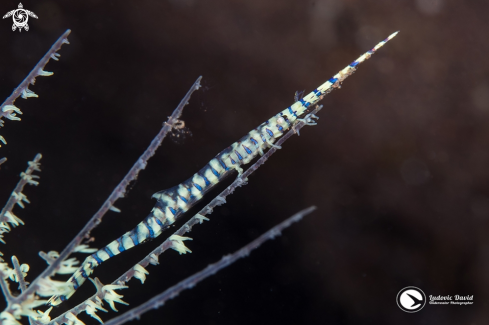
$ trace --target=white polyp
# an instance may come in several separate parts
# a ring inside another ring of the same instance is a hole
[[[185,246],[182,242],[172,241],[172,246],[171,248],[177,251],[180,255],[188,253],[189,253],[193,252]]]
[[[74,252],[85,253],[92,253],[97,251],[99,249],[95,248],[91,248],[87,245],[86,244],[82,244],[75,247]]]
[[[28,184],[37,186],[40,183],[36,181],[35,182],[34,178],[39,178],[39,176],[37,175],[30,175],[23,172],[21,172],[20,176],[25,180],[26,180]]]
[[[192,251],[186,247],[183,241],[187,240],[191,240],[193,239],[189,237],[185,237],[177,235],[173,235],[169,237],[169,240],[172,241],[172,249],[176,250],[180,255],[182,254],[191,253]]]
[[[278,149],[282,149],[282,147],[280,146],[278,146],[274,144],[268,139],[266,140],[269,145],[274,148]]]
[[[53,260],[58,258],[59,256],[59,252],[55,251],[49,251],[47,254],[47,255],[50,259],[54,259]]]
[[[38,287],[37,292],[40,296],[45,296],[64,295],[68,294],[72,292],[72,288],[71,284],[64,281],[57,281],[53,280],[49,278],[40,278],[37,283]]]
[[[73,313],[69,312],[65,314],[65,316],[69,321],[70,319],[70,324],[75,325],[85,325],[85,323],[84,323],[77,318]]]
[[[53,308],[54,307],[51,307],[44,312],[40,311],[41,310],[36,310],[39,315],[37,318],[36,316],[36,320],[42,323],[47,323],[51,320],[51,316],[50,318],[49,314]]]
[[[135,270],[134,277],[140,280],[143,285],[146,279],[146,274],[150,274],[149,273],[145,268],[138,264],[137,263],[134,267],[134,272]]]
[[[27,203],[31,203],[30,202],[24,194],[20,192],[19,193],[13,192],[12,191],[12,196],[15,198],[16,202],[21,208],[25,208],[23,202]]]
[[[297,119],[297,120],[302,122],[306,125],[311,126],[317,125],[318,124],[314,122],[313,118],[318,119],[320,118],[318,117],[311,113],[311,114],[306,115],[303,119]]]
[[[140,158],[138,159],[138,163],[140,167],[140,168],[145,169],[146,165],[147,167],[147,162],[143,160]]]
[[[175,234],[171,236],[170,235],[169,240],[174,241],[180,242],[184,243],[182,242],[188,240],[193,240],[192,238],[188,237],[180,236]]]
[[[97,310],[100,310],[106,312],[108,311],[105,309],[99,304],[91,300],[87,300],[85,303],[88,305],[85,308],[85,312],[93,318],[97,319],[100,323],[103,323],[102,319],[97,315],[96,314]]]
[[[218,204],[219,205],[225,204],[226,203],[226,199],[220,196],[218,196],[214,199],[217,201],[219,201]]]
[[[22,98],[26,99],[30,97],[40,97],[32,91],[27,88],[26,88],[24,89],[23,90],[21,96]]]
[[[30,205],[30,201],[27,199],[26,195],[20,192],[19,194],[21,198],[21,200],[25,202],[25,203],[29,203]]]
[[[5,222],[0,222],[0,233],[2,233],[10,231],[10,226]]]
[[[18,117],[16,115],[14,112],[9,111],[8,113],[7,111],[5,117],[11,120],[19,121],[22,120]]]
[[[6,139],[2,136],[0,136],[0,141],[4,144],[6,145],[7,144]]]
[[[114,212],[120,213],[121,211],[121,210],[114,206],[112,206],[108,209]]]
[[[11,194],[13,198],[14,198],[16,202],[21,208],[25,208],[24,204],[23,203],[19,194],[15,192],[11,192],[13,193]]]
[[[45,71],[41,68],[38,71],[38,75],[41,76],[49,76],[53,75],[53,72]]]
[[[110,305],[111,309],[117,312],[118,311],[115,307],[114,301],[123,304],[127,305],[129,304],[120,299],[124,296],[118,294],[113,290],[117,290],[127,288],[127,286],[121,285],[106,285],[102,287],[102,292],[104,292],[103,300],[104,299]]]
[[[200,214],[196,214],[195,217],[197,219],[198,219],[200,224],[204,223],[202,222],[204,221],[208,221],[210,220],[206,217]]]
[[[4,112],[13,111],[19,114],[22,114],[21,110],[17,107],[14,105],[6,105],[2,107],[2,111]]]
[[[70,258],[62,262],[60,267],[56,272],[56,273],[61,274],[73,274],[78,268],[79,261],[75,258]]]
[[[60,56],[60,54],[56,53],[52,53],[50,57],[54,60],[58,61],[60,59],[58,59]]]
[[[24,278],[27,276],[27,272],[28,272],[30,268],[28,264],[22,264],[21,266],[20,264],[19,270],[23,278]],[[11,280],[15,282],[19,282],[19,280],[17,276],[17,274],[13,269],[12,272],[7,272],[9,273],[8,275],[10,279]]]
[[[150,257],[150,259],[149,263],[153,265],[158,265],[159,263],[158,256],[156,254],[152,253],[149,257]]]
[[[22,324],[18,322],[13,315],[5,311],[4,311],[0,313],[0,318],[1,324],[8,325],[20,325]]]
[[[5,218],[7,219],[6,221],[12,224],[14,227],[19,225],[20,224],[24,225],[24,223],[21,219],[16,216],[10,211],[6,211],[4,214]]]

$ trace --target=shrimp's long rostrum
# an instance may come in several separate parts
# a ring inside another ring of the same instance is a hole
[[[106,260],[147,240],[158,236],[204,196],[203,195],[228,175],[235,170],[241,175],[243,171],[241,165],[247,164],[269,147],[275,146],[274,142],[293,126],[296,121],[304,116],[310,107],[319,102],[323,97],[334,89],[339,87],[342,82],[356,70],[358,65],[363,62],[390,40],[398,34],[395,32],[361,56],[320,86],[307,95],[254,129],[242,138],[221,152],[190,178],[175,187],[154,193],[153,197],[157,199],[157,203],[148,216],[134,228],[87,258],[79,268],[68,281],[72,286],[72,290],[68,295],[52,296],[48,303],[55,306],[72,296],[77,289],[83,284],[97,266]],[[314,125],[312,121],[307,114],[305,119],[309,124]]]

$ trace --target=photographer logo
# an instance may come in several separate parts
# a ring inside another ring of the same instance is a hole
[[[397,300],[397,304],[401,310],[408,313],[412,313],[417,312],[425,306],[426,302],[426,296],[424,292],[420,289],[416,287],[410,286],[411,287],[406,287],[401,290],[398,294],[396,300]]]

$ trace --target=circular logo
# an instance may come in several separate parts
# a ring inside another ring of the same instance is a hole
[[[412,313],[417,312],[425,306],[426,302],[426,296],[422,290],[416,287],[410,286],[406,287],[399,291],[396,298],[397,304],[401,310],[408,313]]]

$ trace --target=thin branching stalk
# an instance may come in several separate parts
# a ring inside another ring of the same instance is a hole
[[[43,70],[50,59],[58,60],[59,54],[55,53],[61,48],[62,44],[69,44],[67,38],[71,32],[68,28],[51,47],[50,49],[35,66],[27,76],[4,102],[0,106],[0,127],[3,126],[2,116],[3,117],[13,120],[21,120],[14,113],[22,114],[22,112],[13,104],[20,95],[23,98],[34,97],[38,97],[35,93],[28,89],[29,85],[35,85],[36,77],[41,76],[49,76],[53,74],[52,72],[48,72]],[[5,139],[0,136],[0,141],[6,143]]]
[[[18,260],[16,256],[12,256],[11,260],[15,270],[17,278],[21,291],[21,292],[25,291],[27,286],[25,280],[24,281],[24,276],[21,270],[21,268]]]
[[[25,185],[28,184],[37,186],[39,184],[35,179],[39,178],[39,176],[33,174],[34,171],[40,171],[40,161],[42,156],[39,152],[33,160],[28,162],[28,167],[25,172],[20,174],[21,178],[20,180],[12,192],[5,206],[0,212],[0,241],[3,242],[3,233],[10,231],[10,227],[8,223],[12,224],[14,226],[21,224],[24,222],[14,215],[12,211],[16,203],[23,208],[24,206],[23,202],[25,203],[29,203],[26,196],[22,192]]]
[[[106,325],[118,325],[140,317],[144,313],[152,309],[156,309],[164,305],[167,301],[176,297],[184,290],[193,288],[198,283],[210,276],[213,275],[222,269],[230,265],[239,259],[247,256],[255,249],[262,245],[265,241],[273,239],[280,235],[283,230],[294,223],[299,221],[305,216],[309,214],[317,208],[314,205],[295,214],[272,228],[251,242],[232,254],[224,256],[218,262],[209,265],[205,268],[164,291],[141,305],[130,310],[104,323]],[[54,324],[57,319],[48,324]]]
[[[278,150],[276,147],[272,147],[240,176],[235,179],[232,183],[194,216],[189,220],[172,235],[143,259],[136,264],[144,268],[150,264],[158,264],[158,256],[170,248],[174,245],[172,238],[173,235],[182,236],[186,233],[191,231],[192,227],[197,224],[201,224],[205,220],[204,216],[212,213],[214,207],[224,204],[226,202],[225,198],[229,195],[233,193],[236,188],[246,184],[245,180],[255,171],[268,160],[268,158]],[[86,310],[89,301],[97,301],[97,299],[103,299],[103,292],[98,292],[80,304],[69,310],[50,322],[49,325],[53,325],[68,321],[65,315],[70,314],[77,315]],[[302,121],[298,121],[289,132],[288,132],[277,141],[277,146],[281,145],[294,134],[299,132],[299,130],[307,124]],[[135,273],[135,267],[133,267],[111,283],[114,285],[123,285],[133,278]],[[322,109],[323,105],[317,105],[311,113],[315,114]]]
[[[77,235],[65,248],[60,254],[58,258],[45,269],[32,283],[23,293],[14,299],[15,304],[20,304],[35,292],[39,279],[45,278],[54,274],[61,264],[75,249],[84,239],[89,237],[90,231],[98,225],[106,212],[112,208],[116,200],[124,196],[126,189],[130,182],[136,179],[139,172],[146,167],[148,161],[154,154],[156,150],[181,115],[183,108],[187,105],[190,98],[194,91],[200,88],[200,81],[202,77],[199,76],[172,114],[164,124],[161,130],[153,140],[150,145],[137,161],[119,184],[113,191],[108,198],[97,212]]]

